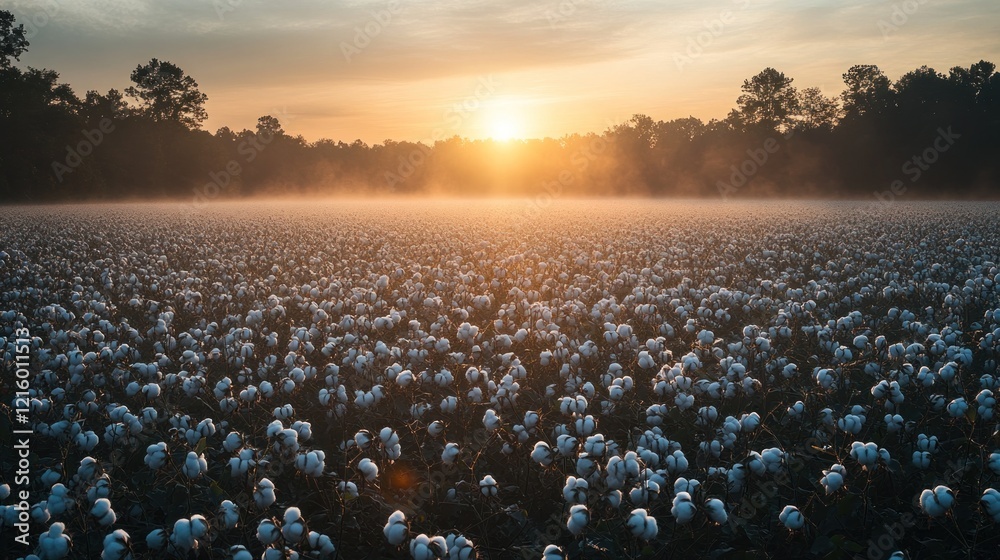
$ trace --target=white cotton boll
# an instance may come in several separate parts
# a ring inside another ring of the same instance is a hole
[[[629,499],[635,506],[644,506],[648,503],[653,501],[658,497],[660,488],[659,484],[652,480],[645,480],[640,482],[637,486],[631,489],[629,493]]]
[[[620,490],[615,489],[608,492],[606,496],[608,503],[612,508],[617,509],[621,504],[623,495]]]
[[[860,350],[864,350],[869,344],[869,340],[867,336],[863,335],[858,335],[853,339],[853,344],[856,348]]]
[[[857,435],[863,427],[863,422],[860,417],[852,414],[848,414],[838,420],[837,424],[840,430],[853,435]]]
[[[65,525],[59,521],[51,525],[48,530],[39,536],[38,547],[41,559],[56,560],[64,558],[68,555],[71,542],[70,537],[64,533]]]
[[[992,488],[987,488],[984,492],[981,498],[980,502],[988,515],[990,515],[995,523],[1000,523],[1000,492]]]
[[[119,529],[114,531],[105,537],[103,543],[103,548],[101,556],[101,560],[126,560],[132,557],[130,546],[130,536],[124,531]]]
[[[890,433],[896,433],[903,429],[905,422],[902,416],[897,414],[895,415],[890,414],[886,414],[884,418],[884,423],[885,421],[887,431]]]
[[[170,535],[170,543],[184,555],[197,547],[196,537],[193,534],[190,520],[182,518],[176,521]]]
[[[931,453],[937,452],[938,440],[937,436],[931,436],[929,437],[922,433],[917,436],[916,446],[919,451],[927,451]]]
[[[50,514],[54,516],[58,516],[69,510],[76,502],[70,497],[68,488],[60,482],[52,486],[49,496],[46,501]],[[0,500],[5,499],[3,496]]]
[[[275,503],[276,499],[274,484],[267,478],[262,478],[256,485],[254,490],[253,497],[255,502],[259,508],[263,509],[268,507]]]
[[[358,468],[367,482],[372,482],[377,479],[379,472],[378,466],[369,458],[362,458],[358,465]]]
[[[307,536],[307,541],[310,549],[314,551],[321,558],[326,558],[332,555],[337,551],[330,537],[326,535],[318,533],[314,531],[310,531]]]
[[[573,476],[568,476],[563,487],[563,494],[564,498],[567,503],[586,503],[587,499],[587,494],[589,487],[587,480]]]
[[[207,460],[205,459],[204,455],[199,455],[192,451],[187,454],[184,464],[181,469],[183,474],[190,479],[195,479],[207,472],[208,468]]]
[[[325,468],[325,453],[321,450],[315,450],[304,454],[300,454],[296,457],[295,466],[301,472],[309,476],[317,477],[322,476]]]
[[[701,483],[695,479],[689,479],[682,477],[678,477],[674,482],[674,493],[686,492],[691,495],[695,494],[696,490],[700,487]]]
[[[761,422],[761,416],[756,412],[751,412],[751,413],[741,415],[740,424],[743,432],[749,433],[752,432],[758,428]]]
[[[146,455],[144,459],[145,464],[152,470],[157,470],[164,466],[168,457],[167,446],[165,442],[158,442],[147,447]]]
[[[567,529],[574,535],[580,535],[589,523],[590,519],[590,513],[586,506],[582,504],[578,504],[571,507],[569,517],[567,521]]]
[[[266,546],[276,542],[281,535],[281,532],[273,519],[263,519],[259,524],[256,533],[257,540]]]
[[[720,500],[716,498],[712,498],[705,501],[705,510],[710,520],[715,523],[721,525],[726,523],[728,519],[728,515],[726,511],[724,503]]]
[[[952,506],[955,500],[953,491],[945,485],[940,485],[932,489],[926,489],[921,492],[919,499],[920,507],[923,512],[931,517],[937,517],[947,512]]]
[[[483,424],[486,429],[491,432],[495,431],[500,428],[501,421],[499,417],[494,409],[487,409],[484,415],[483,420]]]
[[[873,466],[878,459],[878,445],[872,442],[864,443],[856,441],[851,444],[850,456],[860,464],[867,469]]]
[[[576,438],[567,434],[562,434],[557,437],[557,447],[561,455],[568,457],[574,455],[578,441]]]
[[[779,514],[779,521],[787,528],[791,530],[799,530],[805,525],[805,519],[797,507],[790,505],[786,505]]]
[[[354,482],[346,481],[342,481],[338,483],[338,490],[345,496],[349,499],[353,499],[358,498],[359,494],[357,486]]]
[[[148,533],[145,540],[147,547],[152,550],[159,550],[163,549],[168,541],[168,536],[166,531],[161,528],[157,528]]]
[[[408,528],[405,516],[401,511],[397,510],[390,515],[386,524],[382,530],[389,544],[393,546],[399,546],[405,541],[408,532]]]
[[[448,551],[447,541],[444,537],[438,536],[430,537],[424,534],[419,534],[410,541],[409,547],[412,560],[431,560],[443,558],[447,555]]]
[[[962,396],[951,401],[947,406],[948,414],[953,418],[959,418],[964,416],[968,410],[969,406],[967,402]]]
[[[542,560],[565,560],[565,556],[563,551],[559,546],[552,544],[548,544],[543,551],[543,555]]]
[[[995,451],[989,455],[988,460],[988,467],[995,475],[1000,476],[1000,451]]]
[[[462,535],[449,534],[446,539],[449,560],[473,560],[476,556],[475,546],[473,541]]]
[[[220,505],[219,511],[222,516],[224,526],[228,529],[236,527],[239,521],[239,508],[235,503],[229,500],[224,500]]]
[[[530,455],[531,459],[540,465],[546,467],[552,464],[554,458],[553,453],[549,445],[542,441],[538,441],[535,445]]]
[[[825,489],[827,495],[832,494],[839,490],[844,485],[844,477],[846,474],[846,470],[841,464],[833,464],[829,470],[824,470],[820,483]]]
[[[656,519],[648,514],[646,510],[642,508],[636,508],[630,513],[626,524],[633,536],[640,539],[648,541],[655,539],[658,533],[658,529]]]
[[[924,470],[929,468],[931,463],[931,453],[924,451],[914,451],[912,455],[912,463],[916,468]]]
[[[442,462],[447,465],[452,465],[455,461],[460,453],[460,447],[455,443],[447,443],[444,448],[441,455]]]
[[[666,469],[670,474],[675,475],[682,473],[688,469],[689,463],[683,452],[678,449],[665,458],[665,465]]]
[[[483,495],[487,497],[493,497],[497,495],[498,491],[498,485],[495,479],[490,475],[486,475],[479,483],[480,490]]]
[[[685,524],[689,522],[693,519],[697,509],[690,495],[686,492],[680,492],[674,497],[671,512],[678,524]]]
[[[445,424],[441,420],[437,420],[430,423],[427,427],[427,433],[432,437],[438,437],[444,432]]]
[[[94,503],[90,511],[90,513],[97,521],[99,525],[107,527],[114,524],[116,520],[116,515],[111,506],[111,502],[106,498],[99,498]]]
[[[223,442],[223,447],[227,452],[232,453],[241,447],[243,443],[242,435],[236,431],[232,431],[227,434]]]
[[[454,413],[457,409],[458,401],[457,397],[453,396],[450,396],[443,398],[440,404],[440,409],[443,413],[448,414]]]
[[[288,507],[284,513],[281,533],[286,543],[299,543],[304,537],[306,533],[305,522],[298,507]]]

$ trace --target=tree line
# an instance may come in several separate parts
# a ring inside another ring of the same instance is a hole
[[[734,109],[723,119],[680,118],[662,122],[641,113],[600,133],[572,134],[559,138],[496,141],[453,137],[432,143],[386,141],[375,145],[322,139],[312,142],[284,132],[280,116],[262,115],[253,130],[218,129],[214,134],[202,129],[207,98],[193,78],[171,62],[155,59],[137,66],[130,76],[132,85],[123,91],[88,91],[80,98],[55,70],[18,67],[14,64],[30,45],[10,12],[0,11],[0,150],[0,197],[6,202],[146,198],[208,199],[263,195],[313,195],[369,193],[475,195],[539,194],[760,197],[766,196],[882,198],[909,197],[996,198],[1000,193],[1000,75],[992,62],[982,61],[942,73],[923,65],[893,81],[875,65],[856,65],[843,74],[844,90],[834,98],[813,87],[797,88],[792,78],[771,67],[744,81]]]

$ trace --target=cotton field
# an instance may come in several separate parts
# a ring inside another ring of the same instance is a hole
[[[9,208],[0,227],[0,324],[5,336],[0,513],[0,556],[14,558],[216,558],[221,559],[434,558],[998,558],[1000,552],[1000,419],[996,417],[1000,350],[1000,204],[747,203],[582,201],[370,201],[216,204],[197,209],[165,204]]]

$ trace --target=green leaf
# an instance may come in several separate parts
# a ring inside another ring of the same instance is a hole
[[[200,455],[204,452],[207,447],[207,437],[202,437],[197,444],[195,449],[195,453]]]

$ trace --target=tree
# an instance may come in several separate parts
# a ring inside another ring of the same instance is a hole
[[[14,27],[15,20],[14,16],[11,12],[4,10],[0,10],[0,69],[6,69],[11,67],[11,59],[16,60],[20,60],[20,55],[27,50],[29,43],[25,37],[25,32],[23,24]]]
[[[787,125],[790,118],[797,110],[798,100],[796,89],[792,85],[793,79],[787,77],[782,73],[773,68],[768,67],[749,80],[745,80],[741,88],[742,94],[737,101],[741,115],[741,121],[748,127],[761,127],[772,130],[777,130]]]
[[[830,131],[836,126],[841,114],[839,104],[836,98],[824,96],[819,88],[811,87],[800,91],[798,98],[798,106],[799,110],[795,120],[794,128],[801,131],[816,130],[823,130]]]
[[[122,93],[115,89],[110,89],[107,94],[103,95],[96,91],[91,90],[87,92],[80,109],[80,114],[89,122],[98,122],[102,119],[119,119],[128,115],[129,111],[128,105],[124,98]]]
[[[207,101],[207,95],[199,91],[197,82],[191,77],[186,75],[179,67],[167,61],[162,62],[155,58],[144,66],[140,65],[131,73],[131,81],[137,85],[125,89],[127,95],[141,102],[143,112],[155,121],[177,122],[191,129],[197,129],[208,116],[203,104]]]
[[[851,118],[865,116],[884,115],[894,102],[894,97],[890,81],[876,65],[855,65],[842,76],[847,88],[841,95],[843,103],[845,118]]]
[[[284,136],[285,132],[277,118],[270,115],[266,115],[259,118],[256,127],[256,134],[262,138],[267,138],[269,142],[271,139]]]

